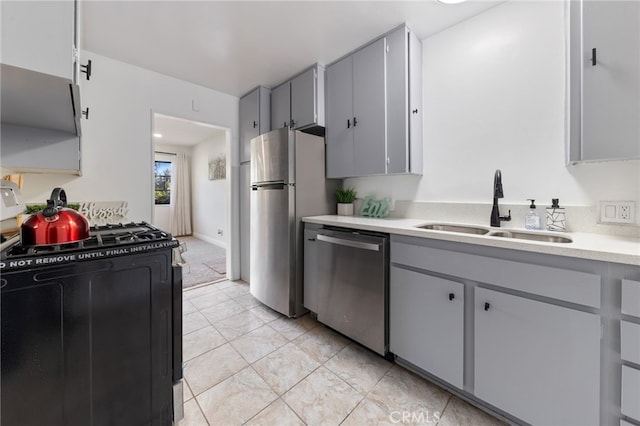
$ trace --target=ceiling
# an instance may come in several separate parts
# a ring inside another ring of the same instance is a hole
[[[83,49],[239,97],[259,85],[273,87],[315,63],[328,64],[405,21],[421,40],[498,4],[504,0],[471,0],[463,4],[445,5],[434,0],[414,1],[184,1],[118,1],[84,0],[81,7],[81,45]]]
[[[225,129],[210,125],[180,118],[168,116],[155,113],[153,119],[153,134],[162,134],[162,138],[154,136],[154,142],[158,144],[193,146],[205,140],[224,135]]]

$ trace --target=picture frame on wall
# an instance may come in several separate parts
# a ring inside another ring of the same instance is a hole
[[[226,155],[220,155],[212,159],[209,159],[208,176],[208,180],[217,180],[226,179]]]

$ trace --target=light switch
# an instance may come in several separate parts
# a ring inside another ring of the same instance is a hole
[[[608,218],[615,218],[616,216],[616,206],[614,205],[606,205],[605,210],[605,217]]]

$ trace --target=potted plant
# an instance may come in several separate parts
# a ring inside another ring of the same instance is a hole
[[[339,215],[353,216],[353,201],[357,198],[357,194],[354,188],[338,188],[336,191],[336,197],[338,202],[337,207],[338,216]]]

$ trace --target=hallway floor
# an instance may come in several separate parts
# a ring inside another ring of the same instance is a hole
[[[205,425],[379,425],[390,424],[471,425],[478,426],[504,424],[428,381],[390,362],[324,326],[308,315],[295,319],[289,319],[266,307],[250,295],[248,284],[241,282],[222,282],[184,291],[184,314],[183,337],[185,388],[185,417],[180,426]]]
[[[222,248],[192,236],[182,236],[177,238],[181,244],[185,242],[186,250],[182,255],[187,264],[183,266],[183,289],[201,284],[215,282],[226,279],[226,250]]]

